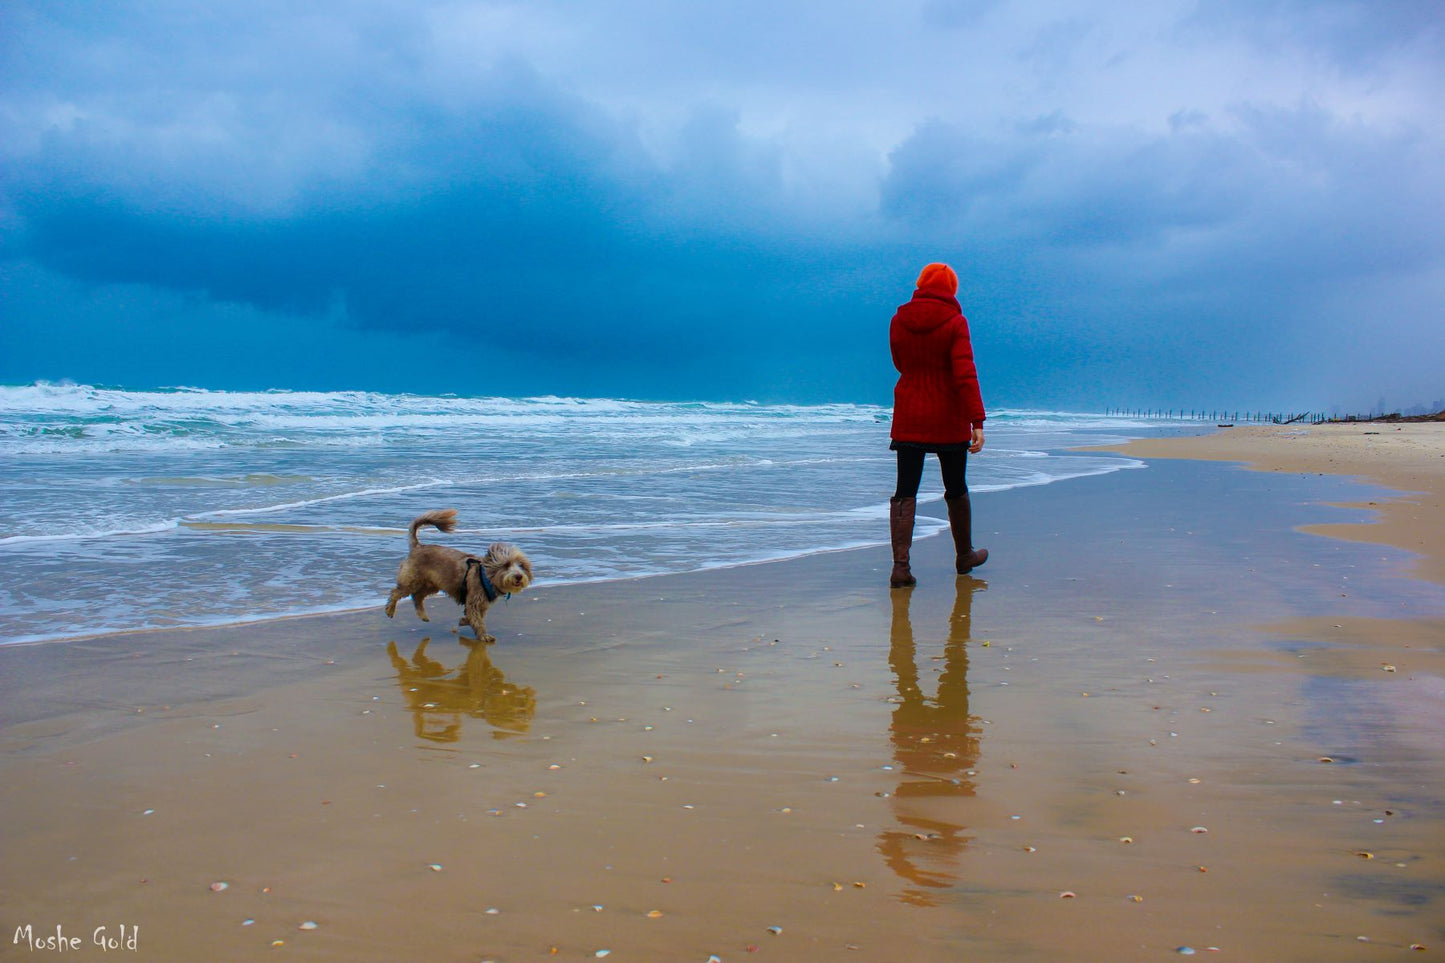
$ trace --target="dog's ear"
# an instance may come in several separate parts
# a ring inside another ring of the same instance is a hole
[[[487,554],[487,559],[496,562],[500,562],[513,553],[514,548],[511,544],[503,542],[497,542],[490,545]]]

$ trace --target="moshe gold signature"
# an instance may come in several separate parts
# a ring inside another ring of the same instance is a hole
[[[78,951],[88,944],[82,937],[66,935],[61,924],[56,924],[54,934],[43,932],[37,934],[30,923],[16,927],[12,941],[13,945],[25,945],[32,951],[52,951],[57,952]],[[99,946],[103,951],[118,950],[138,951],[138,926],[122,924],[115,930],[108,926],[97,926],[90,935],[89,945]]]

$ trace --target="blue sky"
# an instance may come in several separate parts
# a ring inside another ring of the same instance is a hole
[[[133,386],[350,388],[426,392],[888,402],[892,380],[886,322],[927,260],[955,265],[990,406],[1218,406],[1360,410],[1441,403],[1445,395],[1445,30],[1436,0],[1228,0],[1122,3],[978,0],[683,3],[675,0],[528,0],[524,2],[80,2],[7,0],[0,20],[0,383],[65,380]]]

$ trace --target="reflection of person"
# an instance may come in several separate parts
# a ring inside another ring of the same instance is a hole
[[[895,762],[902,775],[892,798],[898,828],[880,833],[877,847],[886,864],[908,884],[901,899],[922,906],[935,902],[927,890],[948,887],[956,877],[952,866],[971,839],[960,820],[963,800],[975,795],[972,773],[978,759],[980,726],[969,712],[967,644],[972,596],[984,584],[971,578],[958,578],[936,695],[932,700],[922,694],[909,609],[912,592],[894,593],[889,658],[895,677],[898,696],[889,730]]]
[[[987,550],[972,547],[971,508],[965,477],[967,455],[983,450],[985,414],[967,324],[956,297],[958,283],[956,273],[946,264],[930,263],[921,272],[912,299],[897,309],[890,326],[890,349],[899,377],[895,386],[890,448],[897,452],[897,486],[890,504],[890,529],[894,562],[889,584],[895,588],[917,584],[909,566],[916,505],[926,452],[937,454],[942,472],[948,516],[955,544],[957,574],[965,574],[987,561]]]
[[[426,653],[430,638],[423,638],[409,660],[400,656],[395,642],[389,642],[387,649],[409,710],[413,715],[416,737],[438,742],[459,742],[463,718],[482,718],[492,727],[494,738],[506,738],[526,731],[535,712],[535,691],[529,687],[512,686],[492,663],[485,643],[463,638],[457,641],[469,650],[466,659],[454,669],[449,669]]]

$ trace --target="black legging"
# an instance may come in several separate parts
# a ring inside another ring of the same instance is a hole
[[[920,486],[926,453],[922,449],[900,447],[896,450],[897,458],[897,486],[894,498],[916,498]],[[967,451],[938,451],[946,498],[958,498],[968,494],[965,478]]]

